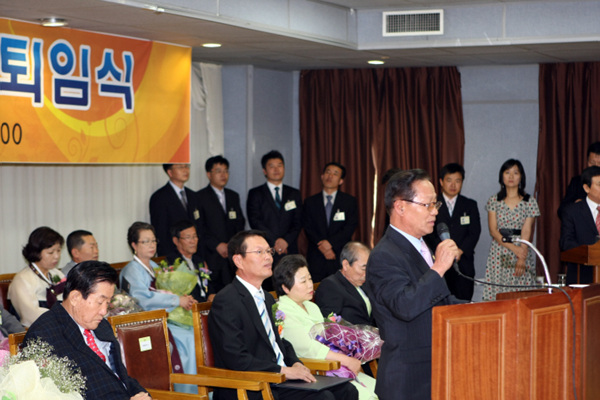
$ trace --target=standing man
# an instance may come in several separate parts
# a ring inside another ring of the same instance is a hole
[[[163,164],[163,168],[169,177],[169,181],[166,185],[154,192],[150,199],[150,214],[151,222],[156,232],[156,237],[158,241],[158,248],[157,252],[159,256],[165,256],[175,251],[176,249],[171,239],[170,232],[171,225],[180,220],[189,219],[195,222],[197,228],[199,228],[199,218],[200,216],[197,204],[195,192],[183,185],[188,181],[190,174],[190,164]]]
[[[475,274],[474,261],[474,250],[481,234],[480,217],[476,201],[468,198],[460,194],[465,174],[464,168],[458,163],[450,163],[441,168],[439,181],[442,193],[437,198],[442,204],[437,216],[434,232],[425,237],[427,244],[432,248],[436,248],[440,241],[437,232],[437,226],[441,223],[445,223],[448,227],[451,238],[455,241],[459,249],[458,267],[464,275],[474,278]],[[451,292],[456,298],[471,301],[474,289],[474,282],[458,274],[454,269],[450,269],[444,276]]]
[[[320,308],[324,316],[334,313],[352,324],[376,325],[372,315],[371,303],[365,290],[369,291],[365,285],[367,263],[370,253],[370,248],[359,242],[348,242],[341,251],[341,269],[321,282],[314,295],[314,301]]]
[[[600,207],[600,167],[596,166],[592,166],[585,169],[581,175],[582,187],[586,194],[585,200],[569,204],[564,210],[561,223],[560,250],[565,251],[583,245],[591,245],[598,241],[600,233],[600,217],[598,207]],[[576,264],[567,264],[567,284],[582,283],[591,283],[593,280],[593,267],[589,266],[584,266],[580,267]]]
[[[39,338],[51,345],[55,354],[60,357],[67,357],[72,360],[86,378],[85,398],[103,400],[150,400],[150,396],[138,382],[129,376],[121,358],[120,347],[110,325],[104,317],[113,294],[118,277],[116,270],[106,263],[97,261],[86,261],[73,268],[66,282],[63,303],[56,303],[50,310],[39,317],[30,327],[25,338],[25,346],[27,341]]]
[[[565,196],[561,202],[558,211],[558,216],[562,219],[565,208],[570,204],[584,200],[585,200],[587,194],[583,188],[582,175],[572,177],[566,192]],[[587,150],[587,167],[596,166],[600,166],[600,142],[595,142],[590,144]]]
[[[197,302],[202,302],[211,301],[214,296],[214,290],[212,282],[212,274],[203,270],[209,270],[201,251],[199,251],[198,246],[199,238],[197,234],[195,226],[192,221],[187,220],[183,220],[174,224],[171,228],[171,234],[173,242],[178,250],[174,253],[172,253],[166,258],[170,266],[178,259],[185,263],[190,271],[198,273],[197,284],[190,294]]]
[[[338,269],[340,264],[339,255],[344,245],[351,240],[358,224],[358,208],[356,198],[339,190],[347,171],[344,166],[335,162],[330,162],[325,167],[321,176],[323,191],[305,199],[303,218],[303,226],[308,239],[307,261],[310,272],[314,282],[319,282],[328,276],[334,274]]]
[[[267,181],[266,183],[250,190],[248,194],[247,205],[247,213],[250,227],[265,232],[268,242],[275,249],[274,263],[275,267],[283,255],[298,253],[297,239],[302,227],[302,200],[300,191],[282,183],[285,173],[284,159],[280,152],[273,150],[263,156],[261,160],[262,168]],[[270,278],[265,281],[265,290],[273,290]]]
[[[432,307],[439,305],[445,305],[462,302],[451,295],[443,277],[460,253],[454,241],[447,239],[440,243],[435,252],[435,262],[422,236],[432,233],[440,204],[428,175],[423,169],[401,171],[388,182],[385,192],[385,204],[390,217],[390,225],[382,238],[371,253],[367,267],[367,284],[370,290],[374,316],[384,341],[380,359],[375,393],[381,398],[388,400],[431,400],[431,375]]]
[[[315,378],[297,357],[291,344],[286,340],[281,338],[274,322],[272,309],[275,302],[272,296],[261,288],[263,280],[272,276],[273,249],[269,245],[263,233],[255,230],[239,232],[228,243],[229,254],[237,269],[235,280],[216,295],[208,319],[209,334],[212,342],[216,367],[245,371],[262,371],[284,373],[287,379],[314,382]],[[314,392],[303,390],[281,388],[276,386],[270,387],[275,399],[286,399],[290,400],[311,399],[358,399],[358,393],[355,387],[348,383],[344,383],[329,390]],[[232,400],[237,399],[235,390],[215,389],[215,398],[222,400]],[[248,396],[253,400],[262,399],[261,393],[251,392]]]
[[[66,264],[61,270],[66,277],[68,273],[75,265],[84,261],[94,260],[97,261],[99,256],[99,251],[97,243],[91,232],[83,230],[77,230],[68,234],[66,242],[68,251],[71,258],[71,261]]]
[[[225,188],[229,178],[229,161],[221,156],[215,156],[208,159],[205,164],[206,173],[209,180],[209,185],[197,193],[201,226],[200,233],[201,243],[204,247],[203,252],[213,273],[212,282],[216,293],[232,281],[234,274],[227,257],[227,242],[238,232],[243,230],[245,226],[245,219],[240,204],[239,195],[235,191]]]

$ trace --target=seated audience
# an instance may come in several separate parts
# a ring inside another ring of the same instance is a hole
[[[96,261],[86,261],[73,268],[65,285],[63,304],[58,303],[33,323],[27,333],[24,343],[39,338],[51,345],[58,357],[67,357],[77,365],[86,379],[85,398],[97,400],[150,400],[150,396],[139,383],[128,375],[120,354],[120,347],[109,324],[104,318],[117,281],[117,272],[107,263]]]
[[[586,198],[587,194],[583,188],[582,175],[577,175],[572,178],[566,190],[565,196],[561,202],[558,211],[558,215],[562,220],[565,209],[571,204],[580,202]],[[594,142],[588,146],[587,153],[587,167],[600,166],[600,142]]]
[[[188,311],[196,301],[191,295],[185,295],[179,296],[175,294],[157,291],[155,283],[156,279],[155,268],[159,267],[151,258],[156,254],[157,242],[153,226],[143,222],[135,222],[129,227],[127,237],[128,243],[134,254],[133,260],[123,268],[119,277],[121,289],[127,292],[138,301],[139,305],[146,311],[165,308],[168,312],[172,312],[176,307],[180,306]],[[174,372],[196,374],[196,367],[193,328],[168,323],[169,330],[175,341],[177,353],[181,360],[181,366],[174,365]],[[178,391],[187,390],[179,387]]]
[[[56,268],[60,259],[61,249],[64,243],[63,237],[57,232],[48,227],[39,227],[30,234],[28,242],[23,248],[22,253],[29,265],[16,274],[9,287],[8,298],[11,302],[15,312],[23,325],[28,327],[41,315],[47,311],[56,302],[62,301],[62,293],[64,286],[63,280],[64,276],[62,272]]]
[[[65,276],[75,265],[84,261],[95,260],[97,261],[99,257],[99,251],[97,243],[91,232],[83,230],[77,230],[70,233],[67,237],[66,243],[68,252],[71,258],[71,259],[61,270]]]
[[[313,284],[306,260],[302,255],[289,255],[283,257],[275,269],[274,276],[274,282],[279,298],[279,305],[278,310],[284,312],[282,337],[290,342],[299,357],[340,361],[339,362],[357,375],[357,380],[353,380],[352,384],[356,387],[359,393],[359,399],[372,399],[378,397],[374,394],[375,380],[361,371],[361,362],[357,359],[332,350],[326,345],[310,337],[309,332],[314,325],[324,321],[324,317],[317,305],[311,301],[313,294]]]
[[[314,301],[319,307],[324,316],[334,313],[352,324],[376,325],[371,313],[372,309],[370,301],[366,292],[367,287],[363,285],[366,279],[366,267],[370,252],[369,248],[360,242],[348,242],[342,250],[340,256],[342,268],[332,275],[322,281],[315,294]]]
[[[238,232],[228,243],[228,253],[237,269],[236,278],[216,295],[208,319],[208,327],[213,349],[216,367],[244,371],[261,371],[282,373],[290,380],[302,380],[308,382],[315,382],[316,378],[311,374],[309,369],[300,362],[291,344],[280,337],[273,320],[272,309],[275,302],[272,296],[261,287],[264,280],[272,275],[272,264],[274,251],[269,245],[263,232],[254,230]],[[358,398],[356,389],[347,382],[319,392],[270,386],[275,399],[303,400],[340,399],[349,400]],[[232,400],[237,399],[235,390],[215,389],[214,400]],[[250,400],[262,399],[261,393],[249,392]]]
[[[195,226],[193,222],[189,220],[182,220],[172,226],[171,231],[172,240],[176,247],[177,251],[167,256],[167,260],[171,265],[178,259],[185,263],[190,270],[198,273],[197,283],[190,295],[198,302],[212,301],[215,292],[211,277],[210,269],[209,269],[198,245],[199,240]]]

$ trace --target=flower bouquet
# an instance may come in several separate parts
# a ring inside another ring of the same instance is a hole
[[[73,362],[66,357],[61,358],[52,353],[53,347],[39,338],[32,341],[28,341],[27,346],[17,355],[7,359],[0,373],[1,377],[0,384],[0,395],[2,400],[82,400],[85,389],[85,377],[83,377],[79,368],[75,366]]]
[[[324,322],[315,324],[310,331],[310,337],[328,346],[332,351],[341,353],[359,360],[363,363],[379,358],[381,353],[382,341],[377,328],[367,325],[353,325],[344,320],[332,313],[326,318]],[[344,366],[338,370],[334,371],[329,371],[327,375],[356,378],[355,374]]]
[[[136,299],[129,295],[125,292],[117,288],[108,306],[108,312],[106,317],[110,316],[121,315],[143,311],[143,308],[138,304]]]
[[[159,267],[154,269],[156,276],[156,289],[164,291],[181,296],[190,294],[197,283],[197,273],[190,270],[185,262],[178,258],[170,267],[164,259],[160,262]],[[169,313],[168,321],[177,325],[188,328],[193,325],[191,311],[185,309],[179,306]]]

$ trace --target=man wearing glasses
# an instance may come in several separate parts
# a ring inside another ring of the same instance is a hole
[[[216,367],[244,371],[261,371],[283,373],[288,380],[302,380],[313,383],[316,379],[307,368],[300,362],[291,344],[279,336],[278,330],[274,323],[272,307],[275,303],[273,297],[262,289],[262,282],[271,276],[274,250],[270,247],[263,232],[255,230],[238,232],[228,243],[228,254],[237,269],[234,281],[216,294],[208,318],[208,327],[213,349]],[[358,399],[358,393],[355,387],[346,382],[331,389],[314,392],[305,390],[287,389],[273,386],[272,391],[275,399],[301,400]],[[215,398],[222,400],[232,400],[237,399],[236,391],[227,389],[215,389]],[[261,392],[250,392],[248,397],[252,400],[262,399]]]
[[[389,181],[385,190],[385,205],[390,217],[390,225],[381,239],[371,253],[367,266],[367,284],[370,290],[374,316],[384,342],[380,359],[375,393],[382,399],[420,400],[431,399],[431,371],[432,307],[462,302],[451,295],[443,276],[459,255],[459,249],[451,239],[443,240],[435,250],[435,259],[422,237],[432,232],[441,203],[437,199],[435,190],[426,171],[416,169],[399,172]]]
[[[197,229],[199,226],[199,212],[196,197],[196,193],[192,190],[184,186],[190,176],[190,164],[163,164],[163,168],[169,179],[166,185],[154,192],[150,199],[150,204],[149,204],[151,223],[155,229],[158,242],[158,250],[157,252],[159,256],[165,256],[177,250],[170,237],[170,229],[171,225],[180,220],[189,219],[195,222]]]

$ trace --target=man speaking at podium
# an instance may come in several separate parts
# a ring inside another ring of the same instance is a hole
[[[389,181],[385,190],[385,205],[390,218],[390,225],[382,238],[371,253],[367,266],[367,277],[366,282],[370,289],[374,316],[384,342],[380,359],[375,393],[383,400],[431,400],[431,366],[432,310],[433,306],[459,303],[463,302],[451,295],[443,277],[460,253],[454,241],[447,239],[441,242],[435,250],[434,259],[422,236],[432,233],[440,204],[437,199],[435,190],[426,171],[415,169],[397,173]]]
[[[561,225],[560,248],[562,252],[582,245],[590,245],[597,242],[600,229],[600,217],[598,209],[600,206],[600,167],[596,166],[585,168],[581,176],[582,185],[587,195],[585,199],[568,205],[562,213]],[[579,283],[577,277],[577,264],[567,264],[567,284],[580,283],[591,283],[593,280],[593,267],[584,267],[580,268]]]

